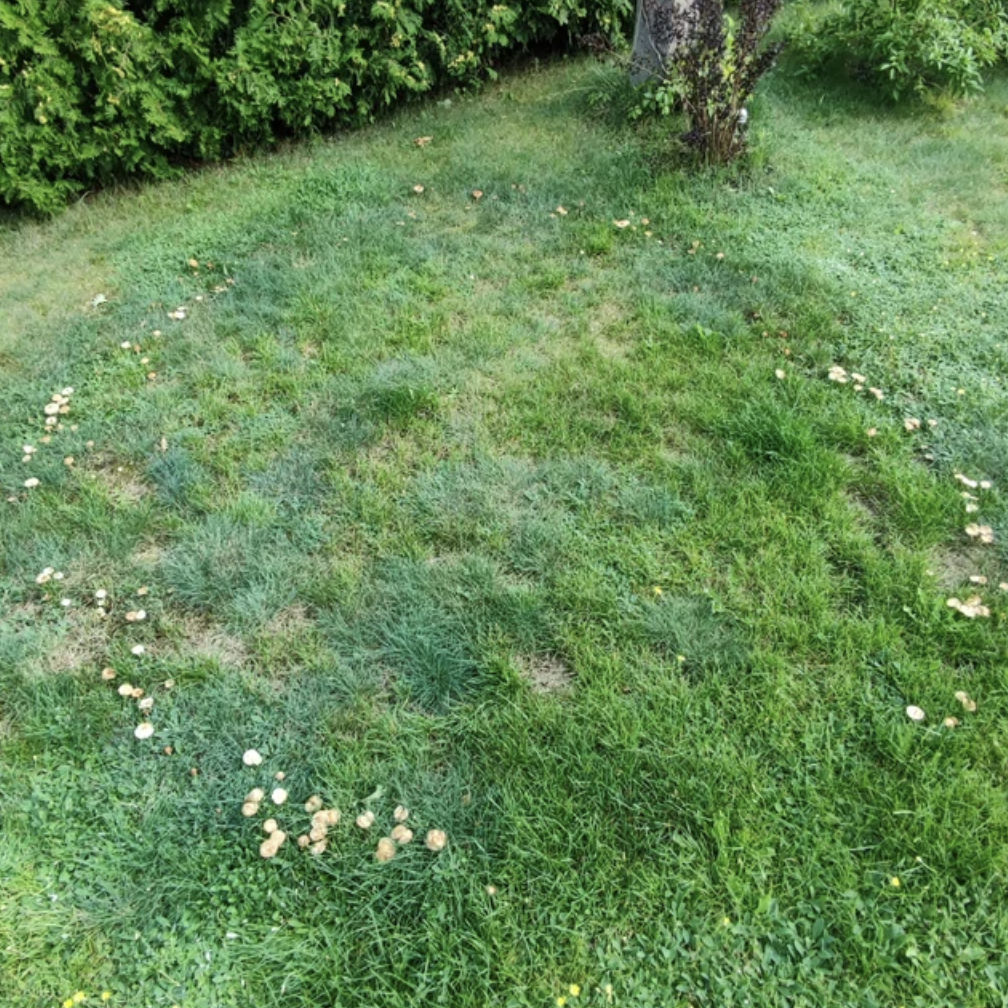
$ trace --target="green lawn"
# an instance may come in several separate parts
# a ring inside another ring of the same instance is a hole
[[[589,111],[590,65],[570,62],[511,76],[481,96],[419,106],[371,130],[82,202],[51,223],[5,222],[0,248],[0,1005],[53,1008],[79,991],[118,1008],[486,1006],[827,1006],[1004,1005],[1008,996],[1008,591],[1008,265],[1008,78],[946,116],[888,111],[868,94],[776,73],[753,111],[756,147],[749,172],[693,178],[662,162],[659,138]],[[344,813],[317,857],[297,848],[313,794]],[[401,802],[417,837],[384,865],[373,854]],[[290,802],[243,818],[242,800],[281,770]],[[120,683],[154,697],[152,739],[133,737],[144,716]],[[291,837],[272,860],[258,856],[269,814]],[[70,411],[46,434],[43,405],[68,386]],[[970,619],[945,604],[976,594],[991,614]],[[866,377],[864,391],[827,378],[834,364]],[[431,827],[449,836],[440,854],[421,843]],[[965,534],[968,523],[992,526],[993,544]],[[352,822],[366,808],[377,817],[367,833]]]

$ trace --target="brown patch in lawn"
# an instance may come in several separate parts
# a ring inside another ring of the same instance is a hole
[[[215,661],[224,668],[238,669],[248,662],[248,650],[243,642],[220,627],[192,617],[184,617],[177,625],[181,638],[176,647],[182,654]]]
[[[150,488],[127,466],[119,464],[108,456],[99,455],[88,459],[88,475],[105,488],[113,502],[117,504],[135,504],[150,493]]]
[[[523,676],[530,684],[535,693],[549,694],[567,691],[573,685],[573,674],[564,661],[555,655],[522,655],[517,658],[517,664]]]
[[[98,665],[107,648],[108,634],[106,625],[90,612],[74,619],[69,631],[47,654],[44,660],[45,670],[56,674],[74,674],[87,665]]]
[[[938,586],[944,589],[953,589],[969,582],[969,577],[982,572],[986,557],[982,548],[963,548],[943,550],[937,553],[930,566],[935,575]]]

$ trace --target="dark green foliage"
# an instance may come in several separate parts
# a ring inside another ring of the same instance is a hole
[[[0,199],[44,212],[54,211],[71,196],[131,173],[166,178],[185,160],[226,157],[253,145],[334,125],[364,122],[399,101],[442,85],[465,86],[492,72],[491,66],[503,53],[586,29],[616,36],[632,5],[626,0],[524,0],[511,6],[484,1],[414,0],[409,3],[323,0],[87,0],[71,4],[58,0],[0,2]]]
[[[818,66],[830,58],[840,58],[877,78],[893,99],[941,88],[957,95],[982,89],[983,72],[1008,55],[1008,7],[1003,0],[898,0],[882,3],[872,0],[849,0],[823,18],[814,15],[799,27],[797,42],[811,58],[811,66]]]

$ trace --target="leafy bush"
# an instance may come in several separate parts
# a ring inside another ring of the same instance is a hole
[[[213,159],[278,138],[334,125],[364,122],[395,102],[445,83],[465,85],[492,71],[491,63],[506,51],[543,42],[570,31],[593,30],[617,35],[632,6],[630,0],[514,0],[509,6],[482,0],[73,0],[24,0],[0,4],[0,199],[49,213],[75,194],[130,173],[159,178],[171,174],[183,159]]]
[[[736,157],[745,148],[748,120],[748,104],[762,75],[772,66],[780,47],[763,43],[783,0],[739,0],[737,18],[728,14],[721,0],[695,0],[684,7],[661,4],[652,7],[665,15],[663,24],[652,24],[652,34],[665,36],[668,55],[661,61],[659,81],[645,92],[645,106],[665,114],[681,109],[687,118],[686,142],[707,162],[724,163]]]
[[[811,57],[810,66],[818,67],[831,58],[840,58],[855,64],[883,82],[894,100],[940,88],[958,96],[982,88],[982,71],[1008,55],[1008,4],[1001,0],[848,0],[825,18],[808,17],[798,30],[798,44]]]

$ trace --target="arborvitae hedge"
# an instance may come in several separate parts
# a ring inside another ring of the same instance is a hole
[[[579,32],[615,32],[629,17],[632,0],[512,0],[504,5],[475,0],[71,0],[0,0],[0,200],[49,213],[77,193],[131,173],[164,178],[186,159],[214,159],[273,139],[333,125],[359,123],[404,97],[447,83],[468,83],[484,74],[503,52]]]

